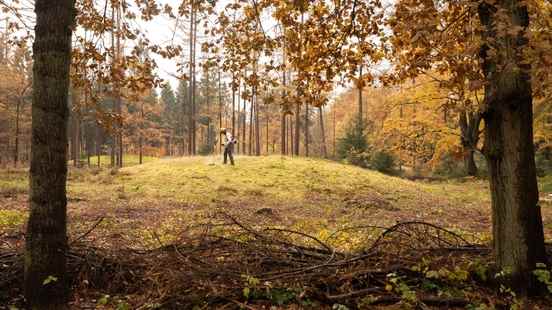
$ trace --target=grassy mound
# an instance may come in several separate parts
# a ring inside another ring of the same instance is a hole
[[[96,168],[70,169],[68,177],[68,205],[70,242],[74,245],[75,273],[76,279],[86,278],[96,286],[90,293],[92,298],[113,306],[121,300],[156,300],[179,309],[180,305],[206,302],[210,305],[230,303],[242,307],[251,300],[269,299],[269,304],[310,302],[327,305],[342,303],[350,305],[424,301],[428,303],[454,303],[463,305],[483,297],[472,298],[464,294],[457,298],[453,291],[473,287],[471,272],[486,264],[487,256],[477,248],[461,257],[451,256],[449,252],[407,252],[417,242],[421,249],[443,237],[442,233],[431,234],[424,228],[445,227],[448,233],[470,243],[484,244],[489,240],[490,206],[487,181],[472,179],[443,182],[415,182],[335,162],[317,159],[280,157],[238,157],[236,166],[222,165],[219,158],[213,157],[153,159],[142,165],[128,165],[122,169]],[[23,233],[27,213],[28,185],[26,169],[0,171],[0,256],[6,258],[5,272],[16,277],[22,270],[20,250],[23,246]],[[551,209],[545,202],[543,212],[547,237],[551,236]],[[395,235],[414,239],[390,239],[385,227],[411,227]],[[116,287],[119,277],[137,285],[131,293]],[[446,298],[437,298],[423,286],[430,285],[439,292],[453,292]],[[13,285],[7,300],[18,297],[18,287]],[[286,280],[278,283],[268,281],[273,273],[284,275],[276,278]],[[174,284],[193,281],[196,290]],[[356,275],[359,268],[369,270],[370,275]],[[411,222],[411,226],[394,226],[398,222]],[[379,285],[364,281],[371,276]],[[202,277],[181,281],[199,273]],[[118,296],[105,301],[105,294]],[[448,282],[457,282],[460,274],[462,281],[449,286]],[[160,291],[149,286],[163,285]],[[201,301],[206,294],[211,294],[209,300]],[[486,294],[496,297],[492,288]],[[430,223],[418,227],[420,221]],[[475,259],[483,261],[473,266]],[[319,295],[326,289],[331,293]],[[362,254],[371,249],[370,255]]]

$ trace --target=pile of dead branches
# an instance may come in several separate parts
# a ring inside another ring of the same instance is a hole
[[[133,308],[159,307],[163,309],[183,309],[197,305],[213,308],[229,306],[251,308],[252,299],[255,304],[281,302],[302,304],[315,302],[320,305],[344,304],[354,308],[360,301],[374,305],[402,302],[405,298],[389,278],[404,278],[408,285],[414,286],[423,280],[423,274],[412,268],[424,258],[443,265],[453,265],[461,259],[487,258],[488,248],[471,244],[453,232],[431,224],[422,222],[403,222],[387,228],[370,226],[350,228],[336,232],[325,240],[297,231],[280,228],[261,228],[247,225],[224,213],[215,217],[210,223],[186,229],[178,240],[170,244],[160,244],[158,248],[145,250],[129,249],[102,249],[93,247],[83,241],[75,242],[67,254],[75,291],[82,295],[90,292],[131,297]],[[20,287],[23,269],[21,253],[0,253],[0,291]],[[368,230],[375,238],[366,238],[357,252],[346,252],[330,245],[332,239],[346,231],[347,235],[361,238]],[[442,297],[423,294],[414,301],[423,305],[449,308],[465,306],[469,301],[461,298]]]

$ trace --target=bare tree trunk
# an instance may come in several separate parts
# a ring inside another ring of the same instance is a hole
[[[66,269],[67,234],[66,195],[67,160],[67,138],[69,71],[71,59],[71,39],[75,16],[75,1],[59,0],[35,0],[36,23],[33,50],[33,60],[32,139],[30,173],[30,213],[27,226],[25,250],[24,286],[27,305],[30,309],[65,309],[69,286]]]
[[[192,148],[192,155],[196,155],[196,149],[197,151],[196,142],[197,138],[196,137],[196,121],[197,116],[196,107],[196,53],[197,31],[197,13],[194,5],[192,5],[193,11],[193,32],[192,65],[192,108],[193,119],[192,126],[192,138],[193,136],[192,143],[193,143]]]
[[[257,95],[257,88],[255,85],[254,89],[254,93],[255,117],[255,154],[256,156],[260,156],[261,152],[260,135],[261,135],[260,128],[260,118],[259,105]]]
[[[20,124],[20,111],[22,103],[22,99],[20,97],[16,104],[16,116],[15,131],[15,135],[14,156],[14,166],[18,167],[17,166],[19,158],[19,143],[20,127],[19,122]]]
[[[143,136],[144,124],[145,120],[144,119],[144,104],[143,100],[141,100],[140,105],[140,109],[141,121],[139,131],[139,164],[141,165],[143,162]]]
[[[268,108],[267,106],[266,113],[266,155],[269,155],[269,124],[270,120]]]
[[[246,152],[246,119],[247,115],[246,108],[246,99],[243,99],[243,107],[242,112],[243,116],[242,121],[242,153],[245,154]],[[244,87],[243,92],[246,93],[246,85],[244,82]]]
[[[117,138],[118,154],[117,159],[118,163],[118,167],[123,167],[123,124],[122,105],[121,92],[120,81],[115,81],[116,89],[116,103],[118,119],[117,124]],[[118,66],[122,66],[121,61],[122,57],[121,52],[121,7],[119,4],[117,7],[117,39],[116,62]]]
[[[481,117],[479,113],[468,111],[462,111],[459,116],[459,125],[461,133],[461,144],[463,148],[464,165],[467,175],[473,176],[477,176],[478,170],[474,158],[474,153],[477,148],[477,144],[479,140],[479,126],[481,121]]]
[[[363,93],[362,95],[363,89],[363,80],[362,82],[363,74],[363,66],[361,65],[359,69],[359,74],[358,95],[358,114],[359,128],[363,129]]]
[[[305,102],[305,122],[304,126],[305,126],[304,130],[305,140],[305,156],[308,157],[309,157],[309,106],[308,102]]]
[[[290,133],[289,131],[290,137],[289,136],[290,145],[291,155],[293,155],[295,154],[294,149],[294,124],[293,119],[291,114],[290,117]]]
[[[80,148],[81,141],[80,137],[81,135],[80,130],[81,132],[80,125],[80,109],[79,107],[75,114],[74,125],[75,125],[74,132],[74,138],[75,136],[74,143],[74,166],[76,167],[80,167],[80,152],[81,146]]]
[[[294,137],[295,139],[292,138],[294,144],[293,152],[295,156],[299,156],[300,148],[300,119],[301,105],[298,103],[296,103],[295,120],[295,126]]]
[[[282,105],[281,128],[281,155],[287,155],[287,140],[286,121],[287,109],[285,105]],[[283,63],[284,67],[283,72],[283,88],[284,86],[283,95],[283,99],[285,100],[287,96],[285,89],[287,85],[286,84],[286,61],[287,63],[286,56],[286,45],[285,38],[284,36],[283,49]]]
[[[287,142],[286,135],[287,137],[286,123],[286,119],[287,115],[285,110],[282,107],[281,122],[281,133],[280,131],[281,138],[280,142],[281,148],[281,155],[287,155]]]
[[[335,104],[332,108],[333,114],[333,144],[333,156],[335,159],[336,155],[336,115]]]
[[[253,98],[251,98],[250,107],[249,127],[248,147],[248,155],[250,156],[252,155],[253,139],[253,121],[254,109]]]
[[[512,33],[501,29],[528,29],[529,19],[526,5],[517,0],[499,0],[493,5],[484,2],[479,5],[478,11],[480,20],[485,29],[483,36],[484,44],[481,49],[482,68],[488,83],[485,87],[485,101],[486,109],[483,113],[485,124],[485,140],[484,151],[489,167],[493,222],[493,247],[498,269],[507,271],[507,276],[513,289],[523,295],[534,292],[536,284],[532,276],[536,263],[545,262],[544,236],[537,184],[533,140],[532,93],[530,75],[531,69],[523,57],[528,40],[523,31]],[[499,54],[494,56],[487,52],[491,48]]]
[[[89,122],[88,123],[86,127],[85,125],[85,133],[86,139],[85,139],[87,163],[87,167],[90,168],[91,164],[91,139],[90,134],[91,126]],[[89,112],[88,101],[88,89],[85,88],[84,95],[85,114]],[[86,74],[85,72],[85,76],[87,76]]]
[[[101,150],[102,142],[100,138],[100,131],[101,129],[98,123],[96,123],[96,146],[97,165],[99,169],[101,166]]]
[[[236,145],[237,149],[237,153],[240,154],[241,150],[240,146],[242,141],[240,140],[242,139],[241,136],[241,107],[240,103],[241,91],[241,80],[238,87],[237,107],[238,105],[237,118],[237,139],[238,143]]]
[[[195,132],[196,128],[195,121],[196,123],[195,114],[195,56],[194,52],[195,48],[195,8],[194,1],[191,1],[190,14],[190,29],[189,62],[189,75],[190,77],[189,84],[188,101],[190,106],[189,113],[188,125],[189,129],[188,136],[188,152],[191,156],[195,155]]]
[[[319,112],[319,116],[321,135],[321,151],[323,158],[327,158],[328,157],[327,155],[326,138],[324,124],[323,114],[323,110],[322,106],[319,106],[318,108]]]

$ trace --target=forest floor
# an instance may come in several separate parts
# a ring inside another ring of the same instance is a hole
[[[428,182],[415,182],[326,160],[272,156],[260,158],[237,156],[236,166],[222,165],[217,157],[158,159],[148,158],[145,164],[139,165],[131,158],[132,165],[121,169],[97,168],[70,169],[68,179],[68,227],[71,243],[115,258],[118,253],[127,253],[135,264],[137,252],[148,253],[149,257],[163,261],[157,251],[173,245],[172,263],[177,256],[196,265],[202,265],[182,253],[181,244],[204,244],[205,239],[191,239],[200,234],[198,228],[209,224],[209,231],[236,247],[236,242],[263,241],[265,246],[272,243],[269,252],[286,244],[286,251],[307,249],[318,254],[309,263],[292,259],[287,266],[289,274],[310,274],[314,267],[332,261],[337,274],[346,269],[344,263],[371,248],[398,223],[410,223],[409,226],[395,226],[410,238],[434,238],[429,242],[474,249],[461,258],[447,252],[444,265],[431,272],[430,253],[401,262],[399,268],[378,267],[378,272],[389,271],[380,277],[373,275],[373,281],[381,281],[379,290],[352,285],[360,280],[352,277],[345,288],[341,277],[341,287],[331,287],[335,294],[321,298],[312,289],[281,289],[265,294],[274,284],[252,270],[250,276],[238,267],[242,283],[229,276],[227,285],[204,285],[196,294],[206,296],[239,285],[235,298],[225,297],[225,303],[215,298],[175,299],[161,289],[156,294],[138,299],[139,289],[114,297],[118,290],[97,288],[84,290],[79,284],[79,298],[75,297],[75,308],[95,307],[108,309],[123,305],[147,308],[181,308],[182,302],[204,309],[229,305],[240,308],[258,309],[270,304],[290,308],[333,306],[355,308],[362,304],[392,308],[415,304],[451,308],[456,301],[462,307],[499,304],[505,300],[516,301],[512,294],[502,299],[497,289],[483,294],[449,293],[449,299],[442,299],[445,289],[437,290],[439,298],[428,297],[414,289],[424,286],[456,287],[445,283],[468,281],[466,273],[480,271],[488,257],[486,247],[490,239],[490,199],[487,181],[473,178]],[[0,169],[0,261],[10,253],[21,251],[27,212],[28,188],[27,171],[23,169]],[[546,239],[552,239],[552,205],[548,200],[552,192],[552,179],[541,179],[542,210]],[[403,268],[420,273],[423,279],[409,285]],[[8,297],[0,295],[0,300],[16,302],[18,291],[16,287]],[[281,235],[259,236],[268,226],[279,231]],[[306,287],[298,278],[286,276],[291,280],[290,287]],[[242,245],[238,250],[253,256],[262,254]],[[217,260],[209,263],[211,268],[217,268]],[[481,264],[473,265],[475,255]],[[381,294],[388,297],[377,302]],[[402,237],[404,244],[413,243]],[[91,259],[87,256],[87,264],[92,265]],[[224,276],[209,274],[214,278]]]

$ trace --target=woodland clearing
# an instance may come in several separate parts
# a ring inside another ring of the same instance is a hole
[[[268,309],[272,305],[284,308],[371,308],[430,307],[447,309],[455,307],[477,309],[481,305],[507,306],[518,301],[508,292],[494,288],[489,274],[490,202],[487,181],[473,178],[428,182],[415,182],[327,160],[276,156],[260,157],[238,156],[236,166],[223,166],[216,157],[150,159],[147,163],[118,169],[98,168],[70,169],[68,180],[68,228],[71,251],[68,255],[75,284],[72,305],[76,308],[120,309],[181,308],[185,306],[191,309],[223,308]],[[21,297],[20,278],[28,195],[27,171],[22,169],[5,169],[0,172],[0,271],[1,304],[17,305]],[[552,239],[552,206],[544,201],[542,208],[546,240]],[[546,198],[551,188],[548,179],[541,179],[541,195]],[[547,300],[531,300],[535,304],[546,305]]]

